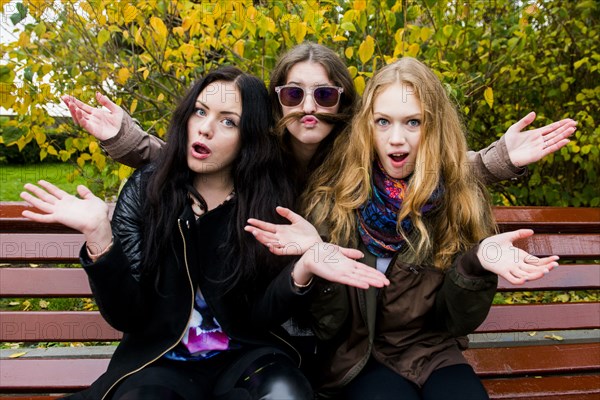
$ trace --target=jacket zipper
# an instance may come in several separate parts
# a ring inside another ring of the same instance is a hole
[[[293,350],[296,354],[298,358],[298,368],[300,368],[302,361],[302,357],[300,352],[290,343],[283,338],[278,335],[272,331],[269,330],[269,333],[274,336]]]
[[[115,381],[101,398],[103,400],[106,398],[107,394],[111,392],[114,387],[124,379],[133,374],[143,369],[154,362],[159,359],[172,349],[177,346],[184,336],[187,328],[187,324],[177,341],[172,345],[165,350],[159,355],[153,359],[142,366],[124,375]],[[184,250],[184,260],[189,283],[192,293],[189,316],[192,312],[195,294],[189,270],[189,266],[187,256],[187,245],[184,234],[182,230],[181,223],[181,219],[178,219],[178,226],[181,237],[183,242]],[[189,221],[187,225],[189,229]]]

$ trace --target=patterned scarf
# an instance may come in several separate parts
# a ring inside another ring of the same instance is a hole
[[[404,179],[398,179],[389,177],[378,159],[373,164],[372,179],[372,198],[357,210],[358,222],[358,229],[362,240],[369,252],[378,257],[391,257],[404,246],[405,241],[397,229],[397,216],[407,192],[410,176]],[[443,186],[439,185],[436,189],[427,203],[422,209],[423,215],[439,207],[443,192]],[[402,220],[400,224],[405,234],[409,234],[413,228],[412,221],[408,217]]]

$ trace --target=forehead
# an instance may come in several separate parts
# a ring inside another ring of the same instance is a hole
[[[206,86],[198,96],[197,100],[205,104],[211,108],[232,110],[233,111],[241,111],[242,107],[241,95],[237,87],[233,82],[215,81]]]
[[[289,71],[287,75],[286,83],[295,83],[307,87],[326,84],[333,84],[325,68],[319,63],[307,61],[303,61],[295,64]]]
[[[380,88],[380,90],[375,96],[373,100],[373,113],[384,113],[389,115],[394,114],[404,115],[421,113],[421,102],[413,86],[400,83],[394,83]]]

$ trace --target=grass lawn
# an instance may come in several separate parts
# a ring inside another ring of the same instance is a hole
[[[41,164],[11,165],[0,165],[0,201],[22,201],[19,195],[25,183],[35,183],[41,179],[46,180],[58,186],[62,189],[70,193],[74,193],[78,184],[85,184],[84,178],[78,177],[75,182],[68,182],[67,176],[75,171],[77,167],[72,164],[66,163],[43,163]]]

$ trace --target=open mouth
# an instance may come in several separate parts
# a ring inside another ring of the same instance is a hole
[[[407,158],[409,154],[407,153],[392,153],[394,154],[389,154],[389,157],[395,162],[401,162]]]
[[[195,152],[202,155],[207,155],[211,153],[211,150],[205,145],[201,143],[194,143],[192,147]]]

